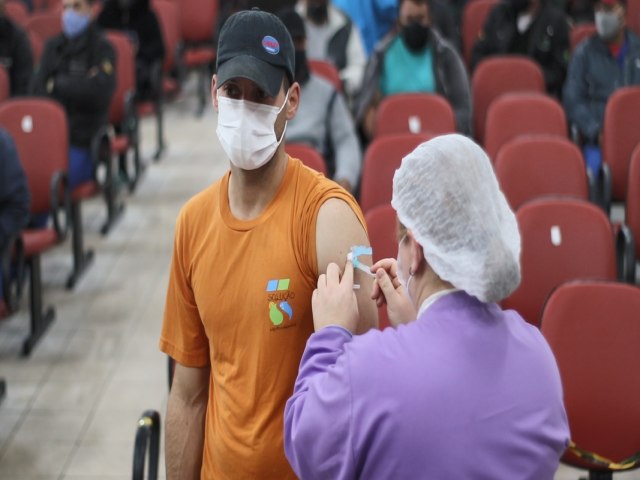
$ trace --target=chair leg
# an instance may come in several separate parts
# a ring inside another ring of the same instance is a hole
[[[588,480],[612,480],[613,478],[613,473],[609,471],[600,471],[590,470]]]
[[[133,132],[130,138],[130,142],[133,148],[135,178],[133,182],[130,182],[129,187],[130,192],[133,193],[134,192],[141,177],[144,171],[144,166],[141,160],[139,145],[139,124],[136,118],[133,128]]]
[[[52,306],[43,311],[42,300],[42,286],[40,256],[36,255],[31,257],[28,261],[30,269],[30,318],[31,326],[30,333],[23,343],[22,356],[29,356],[33,349],[55,318],[55,311]]]
[[[158,161],[163,153],[165,148],[164,140],[164,136],[163,105],[163,98],[164,94],[161,92],[160,96],[156,102],[156,113],[157,135],[157,149],[153,157],[155,161]]]
[[[76,201],[71,203],[72,227],[72,243],[73,265],[73,269],[67,280],[66,286],[69,290],[73,289],[78,281],[93,261],[94,254],[93,250],[84,250],[83,229],[81,207],[81,202]]]
[[[198,74],[198,92],[199,102],[196,114],[199,117],[203,115],[205,108],[206,104],[207,90],[207,78],[208,66],[209,65],[205,64],[200,67]]]
[[[120,219],[124,209],[124,203],[121,198],[120,194],[119,181],[117,177],[117,173],[118,169],[114,167],[114,160],[110,154],[106,160],[106,180],[103,189],[107,210],[107,218],[101,229],[102,235],[107,235],[116,222],[116,221]]]
[[[6,382],[4,378],[0,378],[0,405],[6,396]]]

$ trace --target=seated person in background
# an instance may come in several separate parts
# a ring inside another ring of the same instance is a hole
[[[3,254],[10,238],[19,233],[29,220],[30,195],[26,178],[19,159],[15,145],[11,137],[5,130],[0,128],[0,259]],[[3,283],[3,277],[0,271],[0,320],[10,313],[4,298]]]
[[[601,152],[599,147],[606,104],[611,94],[617,89],[625,86],[640,85],[640,38],[625,27],[626,8],[622,0],[601,0],[596,4],[595,19],[597,34],[584,41],[576,50],[569,64],[567,79],[564,88],[563,102],[569,121],[576,127],[584,145],[584,155],[588,167],[597,175],[601,166]]]
[[[28,93],[31,79],[33,72],[33,56],[28,34],[5,15],[5,0],[0,0],[0,63],[7,71],[10,82],[10,96],[25,95]]]
[[[372,54],[375,46],[385,35],[391,31],[397,19],[397,8],[398,0],[334,0],[333,4],[348,15],[361,31],[367,56]],[[429,0],[429,7],[432,14],[433,25],[437,27],[439,32],[460,51],[460,36],[457,28],[456,14],[453,3],[448,0]]]
[[[369,61],[365,75],[366,81],[355,103],[356,120],[367,139],[372,137],[377,106],[384,96],[402,93],[431,93],[443,96],[451,105],[455,113],[457,130],[466,135],[471,135],[471,96],[468,76],[460,56],[452,45],[441,37],[437,30],[432,27],[428,0],[400,0],[399,6],[398,31],[391,33],[376,46],[376,51]]]
[[[304,19],[307,38],[307,57],[311,60],[322,60],[327,61],[335,65],[339,72],[347,95],[352,98],[359,90],[362,84],[367,58],[359,29],[349,18],[345,13],[330,4],[329,0],[301,0],[297,3],[296,10]]]
[[[305,479],[435,479],[552,480],[569,439],[569,427],[564,406],[561,380],[555,358],[539,329],[529,324],[514,310],[503,311],[497,303],[511,294],[520,284],[520,237],[516,219],[498,186],[490,160],[481,148],[465,137],[456,134],[440,136],[424,143],[404,158],[393,179],[392,205],[398,216],[398,259],[382,259],[370,268],[376,274],[372,295],[380,306],[386,304],[392,327],[354,336],[358,312],[354,294],[353,265],[348,261],[342,275],[337,264],[329,264],[311,297],[315,333],[308,339],[293,392],[285,407],[285,453],[298,477]]]
[[[286,143],[302,143],[310,145],[320,152],[327,162],[328,172],[331,177],[348,191],[352,193],[358,184],[361,168],[361,154],[359,142],[351,116],[343,97],[327,80],[310,73],[306,57],[306,39],[304,23],[301,17],[291,8],[280,12],[280,18],[291,34],[296,51],[295,68],[295,79],[301,86],[301,99],[297,115],[289,121],[286,133]]]
[[[166,51],[158,19],[149,4],[149,0],[107,0],[97,19],[97,24],[104,29],[121,30],[129,36],[136,48],[136,78],[138,99],[145,99],[152,96],[152,66],[157,63],[162,64]]]
[[[32,91],[34,95],[47,96],[59,101],[65,108],[69,122],[70,142],[70,150],[68,180],[71,188],[92,179],[94,175],[94,165],[90,150],[92,139],[101,127],[107,123],[109,106],[115,87],[115,55],[112,47],[92,20],[92,8],[93,0],[63,0],[62,26],[64,32],[49,39],[45,45],[41,61],[34,78]]]
[[[472,56],[472,71],[482,59],[495,55],[518,54],[528,56],[539,64],[543,71],[547,93],[560,98],[566,73],[569,45],[569,26],[564,13],[550,4],[549,0],[503,0],[491,10],[479,38],[474,46]]]

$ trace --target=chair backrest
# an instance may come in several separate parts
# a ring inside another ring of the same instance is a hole
[[[485,59],[478,64],[473,74],[471,83],[473,103],[474,134],[479,143],[484,144],[485,126],[487,112],[493,101],[503,94],[511,92],[534,92],[545,93],[545,84],[543,74],[539,65],[529,58],[522,56],[499,56]]]
[[[176,3],[168,0],[152,0],[152,9],[155,13],[159,22],[166,51],[163,66],[163,72],[168,73],[173,69],[176,61],[176,53],[181,40],[181,22],[180,9]]]
[[[393,176],[396,169],[400,167],[402,158],[414,150],[417,146],[431,138],[429,135],[399,134],[385,136],[374,139],[365,152],[361,183],[360,204],[362,209],[365,214],[375,206],[389,204],[392,197]]]
[[[581,43],[588,38],[596,33],[596,28],[594,23],[583,23],[576,25],[571,29],[570,38],[570,51],[573,53],[577,47]]]
[[[396,258],[398,251],[397,226],[396,211],[388,204],[386,205],[380,205],[371,209],[366,213],[365,218],[370,241],[373,251],[373,261],[375,262],[385,258]],[[379,326],[382,330],[389,325],[388,315],[385,305],[379,311]]]
[[[616,280],[616,255],[613,231],[608,218],[601,208],[584,201],[573,199],[538,199],[523,205],[516,213],[522,240],[521,260],[521,283],[511,296],[502,301],[502,307],[515,309],[529,322],[535,325],[539,324],[540,316],[545,299],[555,287],[569,280],[584,278],[596,278],[608,280]]]
[[[384,98],[380,104],[376,114],[376,118],[374,130],[374,137],[379,137],[385,135],[406,133],[435,135],[456,132],[455,115],[452,108],[446,99],[440,96],[421,93],[408,93],[391,95]]]
[[[29,18],[26,24],[26,29],[30,32],[34,32],[45,42],[50,38],[59,34],[62,32],[61,17],[58,13],[50,12],[44,13],[36,13]]]
[[[564,110],[557,100],[540,93],[508,93],[497,98],[490,106],[487,114],[484,145],[488,155],[494,161],[500,147],[510,140],[520,135],[527,134],[542,134],[557,135],[567,138],[567,125]]]
[[[135,65],[135,55],[134,48],[129,38],[126,34],[116,31],[108,31],[106,35],[113,47],[116,54],[116,89],[110,103],[109,122],[114,125],[119,125],[123,122],[125,115],[125,105],[128,95],[133,94],[136,88]]]
[[[632,151],[640,141],[640,129],[638,123],[640,108],[640,87],[626,87],[615,91],[608,100],[605,111],[602,150],[603,160],[610,166],[612,178],[612,196],[614,200],[624,200],[626,194],[629,163]]]
[[[327,175],[326,163],[322,155],[314,148],[305,144],[295,143],[288,143],[286,146],[286,151],[291,157],[299,159],[307,166],[325,175]]]
[[[219,0],[180,0],[179,4],[181,20],[181,37],[186,43],[212,42],[214,38],[214,29],[218,22]]]
[[[544,308],[541,329],[553,352],[558,365],[563,385],[564,401],[568,417],[572,440],[577,446],[618,462],[622,461],[640,451],[640,431],[637,427],[640,423],[640,384],[634,374],[635,368],[640,362],[640,323],[637,316],[640,311],[640,288],[626,284],[610,282],[579,281],[565,284],[559,287],[551,294]],[[562,461],[583,468],[603,469],[598,465],[593,465],[567,452]]]
[[[343,92],[343,85],[338,71],[336,67],[331,63],[327,61],[317,60],[308,60],[309,67],[312,73],[318,76],[323,78],[331,83],[338,92]]]
[[[7,72],[5,68],[0,65],[0,102],[4,101],[10,97],[10,80]]]
[[[33,56],[34,66],[39,64],[43,52],[44,46],[44,42],[40,35],[34,31],[27,30],[27,32],[32,50]]]
[[[630,164],[627,194],[625,212],[626,218],[626,222],[633,234],[635,241],[635,246],[636,258],[640,260],[640,142],[632,153]]]
[[[5,13],[8,18],[18,25],[24,27],[29,17],[29,13],[24,3],[20,0],[12,0],[5,3]]]
[[[53,100],[36,98],[9,99],[0,104],[0,125],[7,130],[15,142],[28,182],[31,198],[31,214],[44,213],[51,211],[51,181],[55,172],[68,172],[68,130],[66,114],[62,106]]]
[[[547,195],[558,195],[575,197],[584,200],[589,200],[589,184],[585,165],[582,154],[577,146],[567,139],[555,136],[528,135],[515,138],[507,143],[500,149],[495,162],[495,171],[500,185],[512,209],[516,210],[524,203],[535,198]]]
[[[627,26],[637,34],[635,35],[640,35],[640,0],[627,0]]]
[[[470,66],[473,48],[484,26],[488,16],[493,7],[498,3],[498,0],[472,0],[467,2],[463,10],[462,17],[462,31],[463,57],[467,66]]]

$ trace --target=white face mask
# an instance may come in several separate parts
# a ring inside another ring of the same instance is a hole
[[[620,15],[616,12],[597,11],[595,14],[595,23],[597,32],[601,39],[605,41],[609,41],[615,38],[620,29],[621,23]]]
[[[266,164],[273,156],[284,136],[286,129],[286,124],[279,141],[274,130],[275,121],[282,110],[287,103],[289,91],[287,95],[283,104],[280,108],[242,100],[237,100],[226,97],[218,96],[218,103],[219,107],[217,133],[221,145],[230,160],[235,166],[244,170],[254,170]]]

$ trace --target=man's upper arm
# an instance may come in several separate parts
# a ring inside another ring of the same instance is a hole
[[[318,267],[318,272],[325,273],[329,263],[336,263],[342,268],[346,262],[346,258],[352,246],[369,246],[370,244],[364,227],[351,207],[343,200],[336,198],[331,198],[323,203],[318,214],[316,232],[316,244]],[[370,329],[378,327],[378,319],[376,306],[369,296],[372,290],[373,278],[358,270],[354,271],[354,283],[359,284],[360,288],[356,292],[360,317],[357,333],[363,333]],[[371,257],[362,257],[358,259],[365,265],[371,265]]]

